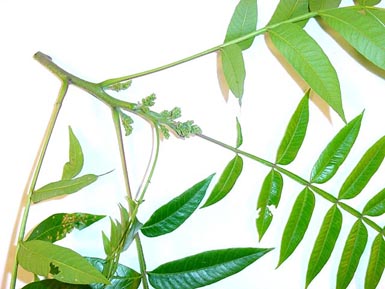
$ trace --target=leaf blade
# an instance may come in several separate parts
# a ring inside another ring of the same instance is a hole
[[[311,11],[319,11],[319,10],[335,8],[339,7],[340,4],[342,0],[309,0],[309,7]]]
[[[363,115],[364,114],[360,114],[337,133],[337,134],[327,146],[323,151],[313,167],[311,173],[310,181],[313,183],[317,183],[319,184],[324,183],[333,177],[339,168],[346,158],[355,142],[359,132]]]
[[[69,161],[63,166],[62,180],[71,179],[77,176],[81,171],[83,167],[84,161],[84,157],[82,149],[79,141],[75,135],[71,127],[69,127],[69,137],[70,141],[69,156]]]
[[[363,210],[363,215],[374,216],[379,216],[385,213],[385,189],[383,189],[377,194],[368,201]]]
[[[365,278],[365,289],[375,289],[379,282],[383,273],[385,266],[385,242],[383,238],[382,234],[378,234],[373,242],[372,246]]]
[[[201,208],[207,207],[216,203],[221,200],[231,191],[240,175],[242,171],[243,167],[243,161],[242,156],[236,155],[226,166],[219,179],[205,203]]]
[[[171,289],[175,288],[182,289],[192,289],[197,288],[211,284],[239,272],[270,251],[272,249],[248,248],[233,248],[229,249],[215,250],[201,253],[181,259],[169,262],[161,265],[152,271],[148,272],[150,284],[157,289]]]
[[[213,177],[211,174],[209,177],[196,184],[183,193],[162,206],[153,213],[147,222],[145,222],[141,228],[141,232],[148,237],[155,237],[169,233],[175,230],[186,221],[197,208],[202,200]]]
[[[281,0],[277,6],[274,12],[272,17],[269,22],[269,25],[281,22],[301,15],[308,13],[308,0]],[[302,26],[304,26],[305,25],[307,21],[303,22],[301,21],[300,23],[296,22]]]
[[[294,69],[298,74],[310,87],[315,92],[324,100],[328,103],[333,110],[345,121],[345,117],[342,105],[341,95],[339,81],[335,70],[328,58],[316,41],[309,36],[302,28],[294,24],[288,23],[268,30],[269,34],[274,45],[280,53]]]
[[[298,245],[302,240],[307,229],[314,209],[315,203],[315,198],[314,194],[310,189],[306,187],[298,196],[294,204],[290,215],[286,225],[284,231],[281,242],[281,247],[279,261],[277,267],[279,267],[294,251]]]

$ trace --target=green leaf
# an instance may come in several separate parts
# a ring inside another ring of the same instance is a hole
[[[313,167],[311,174],[310,181],[313,183],[324,183],[334,176],[338,169],[344,161],[349,153],[351,149],[354,144],[359,132],[363,115],[364,114],[360,114],[343,128],[339,132],[327,146],[321,154],[317,161]]]
[[[202,207],[206,207],[214,204],[224,198],[231,190],[235,184],[242,171],[243,167],[243,159],[237,154],[227,165],[221,175],[217,183],[214,187],[210,195]]]
[[[349,7],[324,11],[320,14],[322,19],[332,28],[337,32],[352,46],[365,57],[374,64],[383,69],[385,69],[385,26],[379,22],[377,18],[370,13],[362,13],[355,8],[347,8]]]
[[[308,100],[309,92],[307,92],[300,102],[289,122],[287,127],[283,138],[280,144],[277,152],[276,161],[277,164],[286,165],[292,162],[296,157],[305,137],[309,118],[309,111]]]
[[[294,251],[303,238],[304,235],[307,229],[314,209],[315,204],[315,200],[314,193],[310,189],[306,187],[298,196],[295,202],[287,223],[285,227],[281,242],[280,258],[277,267],[281,265]]]
[[[361,220],[357,220],[353,226],[349,234],[346,242],[344,247],[342,255],[337,274],[337,282],[336,289],[343,289],[347,288],[353,277],[359,263],[361,257],[365,248],[367,242],[368,234],[367,230],[365,226]]]
[[[209,177],[196,184],[180,195],[158,209],[153,213],[149,220],[145,223],[141,229],[141,232],[148,237],[154,237],[166,234],[172,232],[185,222],[197,208],[202,200],[211,181],[214,175],[210,175]]]
[[[385,25],[385,9],[375,7],[377,8],[365,9],[366,13],[370,14],[381,24]]]
[[[339,199],[349,199],[353,198],[359,194],[367,184],[371,178],[378,169],[382,162],[385,156],[385,136],[379,140],[370,148],[367,151],[353,170],[343,184],[339,193]]]
[[[270,251],[272,249],[250,248],[233,248],[227,249],[208,251],[164,264],[152,271],[148,272],[150,284],[157,289],[192,289],[202,287],[214,283],[232,275],[242,270]]]
[[[341,95],[339,81],[335,70],[328,58],[316,41],[309,36],[302,28],[294,24],[288,23],[269,30],[272,42],[277,49],[299,75],[310,87],[313,90],[335,110],[345,122],[345,118],[342,105]]]
[[[381,191],[368,201],[363,210],[363,215],[374,216],[379,216],[385,213],[385,189],[381,190]]]
[[[257,228],[259,236],[260,241],[267,230],[272,220],[273,216],[269,208],[270,206],[274,206],[277,208],[280,200],[283,184],[283,179],[280,173],[272,169],[266,177],[262,185],[261,191],[259,195],[257,206],[257,210],[259,210],[259,215],[256,221]]]
[[[340,4],[342,0],[309,0],[309,7],[311,11],[317,11],[327,9],[335,8],[339,7]]]
[[[32,197],[32,201],[35,203],[52,198],[65,195],[74,193],[78,191],[91,184],[97,180],[98,176],[93,174],[88,174],[74,179],[57,181],[46,185],[33,192]]]
[[[75,284],[82,284],[99,283],[108,284],[109,282],[105,277],[80,255],[72,250],[45,241],[37,240],[33,240],[20,243],[19,251],[17,256],[19,264],[25,269],[38,275],[48,277],[48,276],[63,282]]]
[[[46,280],[42,280],[30,283],[23,287],[21,288],[24,289],[91,289],[91,286],[82,284],[74,284],[64,283],[54,279],[44,279]]]
[[[238,38],[246,35],[256,30],[258,13],[257,4],[257,0],[241,0],[236,7],[228,27],[224,42],[228,42]],[[239,47],[243,50],[247,49],[253,44],[254,37],[238,43]]]
[[[35,227],[27,239],[27,241],[34,240],[40,240],[47,241],[53,243],[64,238],[68,234],[75,228],[81,230],[91,225],[96,222],[105,217],[104,215],[95,215],[83,213],[59,213],[50,216]]]
[[[242,52],[241,48],[236,44],[224,47],[220,50],[223,70],[225,78],[230,89],[236,98],[239,98],[240,102],[243,95],[244,89],[244,83],[246,74]]]
[[[385,266],[385,242],[383,238],[382,234],[378,234],[373,242],[369,259],[369,263],[367,269],[365,279],[365,289],[375,289],[379,282],[383,273]]]
[[[278,23],[295,17],[300,16],[309,12],[308,4],[308,0],[280,0],[270,21],[269,20],[269,25]],[[296,23],[303,27],[306,23],[308,21],[302,21],[298,23]]]
[[[372,6],[376,5],[382,1],[380,0],[354,0],[355,3],[359,5],[368,6]]]
[[[71,179],[77,176],[81,171],[83,167],[84,162],[84,158],[81,146],[73,131],[71,127],[69,127],[70,148],[69,149],[69,161],[64,165],[63,169],[62,178],[63,180],[70,179]]]
[[[236,148],[238,148],[242,145],[243,141],[243,138],[241,125],[237,117],[236,119],[236,123],[237,135]]]
[[[110,280],[111,284],[107,285],[100,284],[91,284],[91,289],[137,289],[141,282],[141,274],[130,268],[122,264],[118,264],[116,271],[114,275]],[[86,258],[98,271],[103,272],[106,261],[102,259],[98,258],[93,258],[88,257]]]
[[[143,225],[144,224],[140,223],[136,218],[131,226],[129,231],[125,239],[124,245],[122,251],[123,251],[127,250],[135,238],[140,229],[141,229]]]
[[[333,205],[329,210],[326,215],[324,219],[317,237],[308,263],[308,267],[306,277],[306,287],[308,287],[311,282],[318,274],[322,269],[326,263],[329,259],[339,235],[341,229],[342,223],[342,215],[337,205]]]

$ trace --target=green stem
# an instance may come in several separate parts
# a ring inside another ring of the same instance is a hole
[[[20,245],[24,238],[26,229],[26,226],[32,201],[31,198],[36,186],[37,181],[47,149],[53,130],[65,96],[68,88],[69,84],[66,78],[63,78],[61,87],[52,112],[45,132],[34,163],[31,172],[30,177],[27,182],[25,194],[27,195],[24,212],[22,216],[21,221],[17,242],[15,256],[15,260],[12,271],[12,275],[10,284],[10,288],[14,289],[16,285],[17,276],[18,262],[17,257]]]

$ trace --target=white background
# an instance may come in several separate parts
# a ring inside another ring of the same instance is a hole
[[[67,1],[63,2],[6,0],[0,3],[1,48],[0,59],[1,94],[0,117],[1,130],[0,157],[1,200],[0,205],[0,269],[3,289],[7,287],[13,255],[11,246],[20,216],[20,205],[25,184],[60,85],[59,81],[32,58],[34,52],[41,51],[53,57],[54,61],[75,75],[96,82],[153,68],[206,49],[221,43],[237,1],[210,0],[180,1],[171,0],[157,1]],[[135,102],[154,92],[158,98],[155,109],[159,111],[181,106],[184,119],[192,119],[201,126],[205,134],[232,145],[236,139],[235,116],[239,117],[243,127],[244,139],[243,150],[273,161],[287,122],[304,93],[265,46],[263,37],[259,37],[245,54],[247,76],[242,109],[232,97],[227,103],[221,95],[216,76],[216,58],[214,54],[163,72],[135,80],[131,89],[123,93],[122,98]],[[155,239],[142,238],[149,271],[164,262],[211,249],[252,246],[277,248],[240,273],[209,288],[304,288],[306,268],[311,249],[324,215],[331,204],[318,197],[315,210],[307,234],[297,250],[282,266],[275,270],[278,259],[281,235],[295,198],[302,188],[286,177],[281,203],[269,230],[260,244],[255,227],[257,197],[263,180],[269,169],[257,163],[245,159],[244,171],[233,191],[221,203],[199,211],[174,233]],[[28,229],[55,212],[87,212],[118,217],[117,203],[124,202],[124,191],[111,115],[109,109],[80,90],[70,87],[50,144],[38,186],[57,180],[68,157],[68,125],[72,126],[83,146],[85,165],[83,172],[101,174],[115,168],[113,173],[103,177],[95,184],[75,195],[32,206]],[[305,27],[321,44],[339,74],[346,116],[348,121],[366,109],[361,134],[348,159],[334,179],[321,187],[336,195],[344,179],[368,147],[385,134],[384,120],[384,81],[361,66],[312,21]],[[179,140],[173,138],[162,143],[159,164],[139,216],[144,222],[156,208],[212,173],[217,172],[214,183],[233,154],[198,138]],[[311,167],[326,144],[344,124],[333,111],[329,122],[315,105],[311,103],[309,131],[298,157],[288,168],[305,178],[309,177]],[[125,141],[133,191],[137,190],[146,166],[151,147],[151,131],[146,124],[136,118],[134,134]],[[70,246],[83,254],[103,257],[100,230],[109,231],[108,218],[82,232],[75,232],[59,244]],[[336,271],[345,238],[355,219],[344,212],[344,226],[331,259],[309,288],[334,288]],[[362,194],[350,203],[360,210],[369,197],[383,189],[383,166]],[[278,1],[259,1],[259,28],[267,23]],[[362,288],[368,256],[368,245],[357,273],[349,288]],[[123,263],[137,269],[134,249],[122,257]],[[31,276],[20,270],[21,281],[29,281]],[[369,228],[369,244],[375,235]],[[351,1],[342,1],[349,6]]]

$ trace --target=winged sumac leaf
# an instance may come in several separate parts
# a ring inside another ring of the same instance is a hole
[[[335,110],[341,118],[345,121],[344,111],[343,111],[340,88],[339,81],[335,70],[328,58],[316,41],[309,36],[300,26],[288,23],[268,30],[272,42],[277,49],[299,75],[310,87],[315,92]]]
[[[130,268],[122,264],[118,264],[116,271],[114,275],[110,280],[111,284],[107,285],[99,284],[91,284],[91,289],[134,289],[138,288],[141,282],[141,274]],[[103,271],[106,261],[102,259],[98,258],[90,257],[86,257],[87,261],[91,263],[95,268],[101,272]]]
[[[73,131],[71,127],[69,127],[70,148],[69,149],[69,161],[65,164],[63,168],[62,179],[71,179],[78,175],[82,169],[83,167],[84,162],[84,158],[81,146]]]
[[[385,242],[383,238],[382,234],[378,234],[374,240],[372,246],[365,278],[365,289],[375,289],[379,282],[383,273],[385,266]]]
[[[222,63],[223,72],[228,85],[234,96],[241,100],[244,90],[244,82],[246,74],[242,52],[241,48],[236,44],[224,47],[220,50]]]
[[[280,144],[277,152],[276,161],[277,164],[286,165],[292,162],[296,157],[305,137],[309,118],[309,108],[308,103],[309,93],[308,91],[302,99],[293,115],[290,120],[287,127],[283,138]]]
[[[301,15],[308,13],[308,0],[280,0],[279,4],[278,4],[274,13],[270,21],[269,20],[269,24],[273,24],[281,22]],[[300,23],[302,27],[303,26],[305,25],[307,21],[303,22],[302,20]]]
[[[281,243],[280,256],[278,266],[280,266],[294,251],[303,238],[304,235],[307,229],[314,209],[315,204],[315,200],[314,193],[310,189],[306,187],[298,196],[295,202],[287,223],[284,230]]]
[[[72,250],[45,241],[37,240],[30,240],[32,241],[21,242],[20,245],[17,258],[20,265],[25,269],[38,275],[47,277],[49,276],[60,281],[73,284],[82,284],[99,283],[108,284],[109,282],[106,278],[79,254]]]
[[[240,0],[234,12],[228,27],[225,39],[224,41],[225,43],[238,38],[246,35],[252,32],[256,29],[257,23],[258,12],[257,7],[257,0]],[[243,51],[248,48],[253,44],[254,37],[238,43],[238,44]]]
[[[361,220],[357,220],[353,226],[349,234],[346,242],[344,247],[338,270],[337,275],[337,282],[336,289],[344,289],[348,286],[351,281],[359,263],[359,261],[365,248],[367,242],[368,234],[367,230],[365,226]]]
[[[66,180],[62,180],[50,183],[44,186],[33,192],[32,197],[32,201],[35,203],[52,198],[65,195],[74,193],[78,191],[91,184],[97,180],[98,176],[93,174],[88,174],[74,179]]]
[[[54,279],[44,279],[46,280],[42,280],[30,283],[23,287],[21,288],[24,289],[89,289],[93,288],[89,285],[79,284],[74,284],[64,283]]]
[[[383,189],[371,199],[368,201],[363,210],[363,215],[374,216],[379,216],[385,213],[385,189]]]
[[[270,251],[272,249],[250,248],[232,248],[230,249],[214,250],[201,253],[181,259],[169,262],[162,265],[150,272],[148,272],[149,280],[152,286],[157,289],[192,289],[202,287],[214,283],[232,275],[242,270]]]
[[[154,237],[166,234],[172,232],[185,222],[197,208],[205,195],[207,189],[214,175],[210,175],[209,177],[196,184],[192,187],[155,211],[147,222],[142,226],[141,231],[143,234],[149,237]]]
[[[321,154],[314,166],[311,173],[311,182],[321,184],[319,183],[324,183],[334,176],[340,166],[344,161],[349,153],[358,135],[361,126],[362,114],[358,116],[350,122],[342,129],[337,134]]]
[[[83,213],[59,213],[50,216],[35,227],[29,236],[27,240],[40,240],[47,241],[53,243],[64,238],[68,234],[75,228],[81,230],[91,225],[101,219],[105,217],[104,215],[95,215]]]
[[[335,205],[330,208],[325,217],[321,226],[321,228],[315,242],[310,258],[307,271],[306,278],[306,288],[311,282],[318,274],[322,269],[330,257],[333,250],[341,229],[342,223],[342,215],[338,207]]]
[[[266,177],[262,185],[261,191],[258,199],[257,208],[259,211],[259,215],[256,221],[256,224],[259,236],[260,241],[267,230],[272,220],[273,216],[269,208],[270,206],[274,206],[277,208],[280,200],[283,184],[283,179],[280,173],[272,169]]]
[[[371,178],[378,169],[382,162],[385,156],[385,136],[379,140],[371,147],[367,151],[345,181],[342,186],[339,193],[339,199],[349,199],[353,198],[358,195],[367,184]]]
[[[377,18],[373,17],[373,14],[359,11],[354,7],[352,8],[347,7],[343,8],[323,11],[320,14],[321,18],[332,28],[336,31],[351,45],[366,58],[374,64],[383,69],[385,69],[385,26],[379,22]]]
[[[243,138],[241,125],[237,117],[236,119],[236,123],[237,135],[236,148],[238,148],[242,145],[243,141]]]
[[[311,11],[316,11],[325,9],[338,8],[342,0],[322,0],[324,1],[316,0],[309,0],[309,7]]]
[[[217,183],[214,187],[210,195],[205,203],[202,207],[206,207],[214,204],[224,198],[231,190],[235,184],[242,171],[243,167],[243,159],[237,154],[227,165],[221,175]]]

